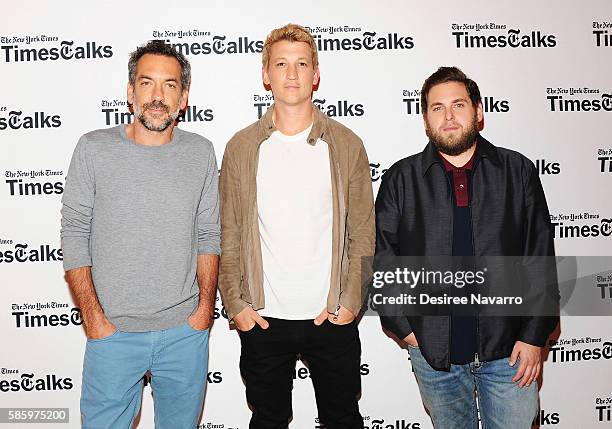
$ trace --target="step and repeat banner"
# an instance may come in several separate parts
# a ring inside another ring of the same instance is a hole
[[[612,3],[606,0],[582,2],[569,1],[457,2],[341,1],[282,2],[212,1],[164,2],[153,0],[144,3],[23,0],[4,5],[0,33],[0,174],[0,408],[64,408],[65,418],[57,427],[80,427],[79,400],[85,339],[80,316],[64,280],[59,236],[61,199],[70,158],[78,138],[87,131],[132,122],[126,103],[128,54],[148,39],[163,39],[188,56],[194,70],[189,103],[180,127],[213,140],[219,164],[227,141],[235,132],[256,120],[273,101],[261,82],[261,52],[266,35],[273,28],[292,22],[309,27],[319,48],[321,83],[313,98],[320,110],[354,130],[365,141],[375,193],[387,168],[397,160],[422,150],[426,143],[419,98],[423,80],[441,65],[457,65],[481,86],[485,115],[483,135],[495,144],[522,152],[536,164],[549,202],[558,256],[612,256],[612,76]],[[549,342],[541,387],[541,410],[534,424],[541,427],[606,428],[612,421],[612,277],[601,276],[573,293],[592,296],[598,303],[598,316],[564,313],[560,328]],[[384,334],[376,317],[364,317],[359,327],[363,346],[361,408],[366,428],[413,429],[433,427],[422,405],[408,354]],[[200,428],[247,429],[249,413],[238,368],[239,338],[231,329],[219,299],[211,336],[207,396]],[[298,361],[295,372],[293,428],[319,428],[309,370]],[[153,428],[153,403],[150,388],[146,385],[138,428]]]

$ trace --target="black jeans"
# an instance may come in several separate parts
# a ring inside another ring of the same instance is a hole
[[[319,421],[329,429],[363,429],[363,421],[358,409],[358,396],[361,390],[360,369],[361,346],[356,322],[345,325],[336,325],[326,321],[320,326],[315,326],[312,320],[287,320],[266,318],[270,325],[265,331],[256,325],[252,330],[240,333],[241,346],[240,370],[246,385],[246,397],[253,411],[249,429],[286,429],[292,414],[292,403],[291,399],[296,360],[300,356],[309,369],[313,383],[317,405]]]

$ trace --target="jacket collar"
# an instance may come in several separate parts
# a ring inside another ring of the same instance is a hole
[[[307,140],[310,145],[314,145],[319,138],[329,144],[330,140],[328,133],[328,117],[317,107],[313,103],[313,123],[312,128]],[[272,133],[277,130],[273,121],[274,103],[267,110],[266,112],[259,121],[258,140],[259,143],[269,138]]]
[[[482,159],[487,159],[491,161],[493,165],[497,167],[501,166],[501,162],[498,153],[497,148],[487,140],[479,134],[477,138],[477,145],[473,160],[473,169],[475,170]],[[444,169],[444,166],[437,150],[431,141],[430,141],[424,149],[422,153],[422,175],[424,176],[433,164],[440,164]]]

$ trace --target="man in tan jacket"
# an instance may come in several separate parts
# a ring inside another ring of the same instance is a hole
[[[368,159],[361,140],[347,128],[326,116],[311,104],[312,92],[319,82],[317,47],[310,33],[302,27],[290,24],[270,32],[263,49],[263,82],[273,93],[275,102],[261,119],[235,134],[226,147],[220,177],[222,229],[219,287],[228,316],[238,329],[241,340],[240,370],[246,384],[247,399],[253,410],[250,428],[286,428],[292,415],[291,393],[296,361],[300,357],[309,368],[313,382],[320,421],[329,429],[364,427],[357,402],[360,391],[360,341],[355,319],[361,309],[365,291],[361,273],[361,257],[373,255],[375,238],[373,200]]]

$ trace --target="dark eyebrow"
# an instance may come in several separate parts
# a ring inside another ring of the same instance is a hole
[[[458,102],[462,102],[460,101],[467,103],[467,99],[465,98],[459,98],[451,101],[451,104],[457,103]],[[440,105],[443,105],[443,103],[439,102],[435,102],[437,103],[432,103],[430,106],[432,107]]]
[[[137,79],[145,79],[154,80],[154,79],[146,75],[142,75],[137,77],[139,78]],[[166,79],[165,82],[173,82],[177,83],[178,81],[177,79],[173,78],[168,78],[170,79]]]

